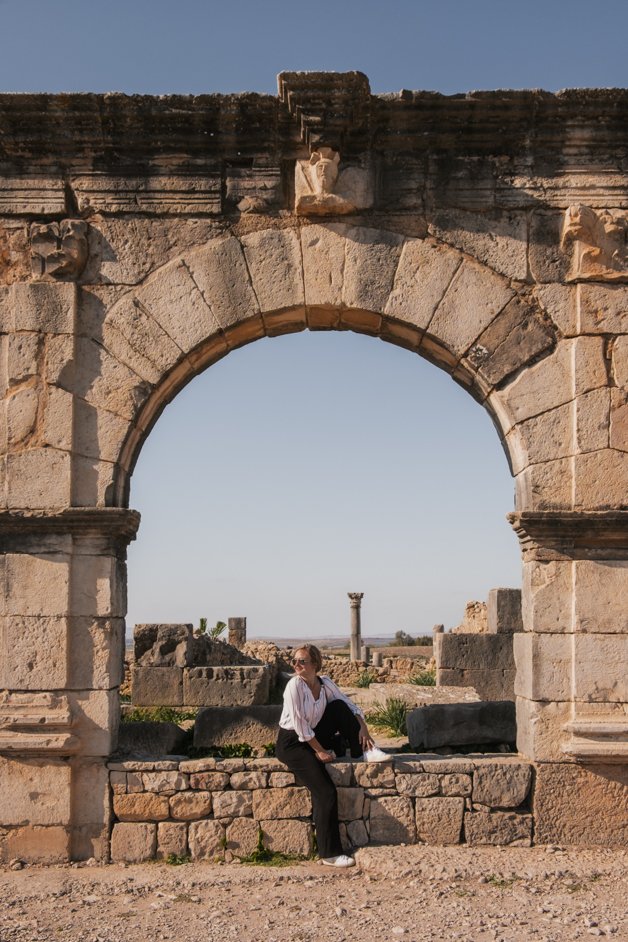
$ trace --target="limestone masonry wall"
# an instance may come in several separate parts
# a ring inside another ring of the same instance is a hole
[[[248,855],[257,847],[260,829],[265,846],[274,851],[307,856],[312,850],[311,800],[307,789],[296,786],[293,774],[277,759],[212,759],[112,762],[108,764],[114,815],[111,843],[111,862],[134,862],[173,855],[216,860]],[[341,836],[346,849],[374,843],[483,844],[529,846],[533,840],[533,818],[528,804],[533,777],[533,765],[517,758],[474,757],[462,758],[407,754],[382,763],[335,762],[327,767],[338,789]]]

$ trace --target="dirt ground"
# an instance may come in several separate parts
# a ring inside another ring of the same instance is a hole
[[[365,848],[357,853],[358,866],[341,872],[310,861],[282,868],[229,864],[191,863],[175,866],[160,863],[120,867],[76,866],[0,870],[0,942],[151,942],[164,939],[182,942],[359,942],[391,940],[402,942],[499,942],[570,942],[605,935],[619,942],[627,942],[628,851],[601,849],[432,847],[428,846]]]

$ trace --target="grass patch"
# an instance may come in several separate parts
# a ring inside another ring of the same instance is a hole
[[[512,886],[520,878],[516,876],[509,878],[501,877],[495,874],[490,874],[487,879],[487,883],[501,889],[506,889]]]
[[[384,730],[388,730],[395,736],[403,736],[407,734],[407,728],[406,723],[408,707],[407,703],[403,700],[398,698],[390,698],[386,700],[385,705],[378,706],[369,712],[366,717],[369,724]]]
[[[421,671],[409,678],[409,683],[420,686],[436,686],[436,675],[435,668],[431,670],[425,670]]]
[[[123,714],[121,721],[125,723],[136,722],[168,722],[178,724],[185,721],[196,719],[198,709],[186,710],[167,706],[149,707],[137,707]]]
[[[218,746],[202,747],[197,747],[191,746],[187,751],[188,758],[249,758],[253,756],[254,750],[250,744],[246,743],[236,743],[234,744],[226,744]]]
[[[171,866],[180,866],[191,862],[191,857],[188,855],[179,855],[172,853],[167,855],[165,859],[165,863]]]

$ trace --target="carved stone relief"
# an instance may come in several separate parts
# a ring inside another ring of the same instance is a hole
[[[298,215],[314,215],[318,216],[346,214],[370,207],[373,202],[373,191],[370,172],[364,168],[352,166],[344,168],[340,168],[340,156],[338,152],[329,147],[323,147],[313,152],[309,160],[297,161],[295,171],[295,210]]]
[[[0,754],[33,754],[50,753],[58,755],[69,755],[77,751],[80,744],[78,739],[71,731],[73,722],[67,696],[48,693],[12,693],[4,691],[0,695]]]
[[[616,282],[628,281],[628,218],[624,216],[616,216],[607,211],[597,212],[586,205],[576,205],[568,208],[565,214],[560,246],[566,251],[573,245],[572,268],[568,277],[568,281],[593,281]]]
[[[32,272],[35,279],[46,280],[54,279],[63,280],[76,280],[85,268],[88,256],[87,225],[83,220],[68,219],[60,222],[39,224],[33,223],[30,228]]]

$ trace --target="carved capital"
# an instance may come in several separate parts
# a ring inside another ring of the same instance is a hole
[[[72,281],[78,279],[85,267],[88,256],[87,225],[83,220],[67,219],[62,221],[42,224],[34,223],[30,226],[31,260],[33,277],[39,280],[61,280]]]
[[[364,593],[355,592],[347,593],[350,600],[350,607],[359,609],[361,606],[361,602],[364,596]]]
[[[561,238],[561,246],[564,251],[572,251],[572,265],[568,280],[573,282],[584,281],[619,282],[628,282],[628,217],[624,214],[612,214],[607,211],[596,211],[585,205],[575,205],[566,209]]]

